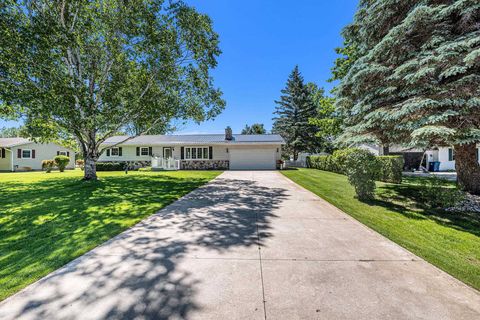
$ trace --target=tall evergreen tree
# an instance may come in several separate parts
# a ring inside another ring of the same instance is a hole
[[[274,101],[277,105],[274,114],[278,115],[274,119],[273,132],[280,134],[286,140],[286,146],[285,150],[293,155],[295,161],[298,157],[298,153],[303,151],[312,152],[318,151],[320,147],[319,141],[315,136],[316,130],[315,126],[309,123],[309,119],[316,116],[316,107],[312,100],[311,92],[304,83],[304,80],[299,71],[298,65],[296,66],[288,78],[285,89],[281,90],[282,94],[279,101]]]
[[[418,145],[453,145],[456,152],[456,165],[459,186],[472,193],[480,194],[480,169],[476,157],[476,144],[480,142],[480,50],[480,3],[476,0],[362,0],[353,23],[346,28],[347,42],[355,44],[355,54],[358,58],[351,65],[347,65],[347,71],[336,91],[337,95],[336,106],[345,115],[346,129],[340,140],[351,143],[374,139],[382,143],[406,143]]]

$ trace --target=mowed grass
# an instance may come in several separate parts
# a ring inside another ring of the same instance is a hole
[[[46,173],[42,172],[20,173],[0,173],[0,301],[24,287],[62,266],[186,194],[209,181],[222,172],[216,171],[139,172],[99,172],[99,182],[81,182],[82,171],[71,171]]]
[[[438,210],[429,210],[422,208],[420,197],[420,187],[418,178],[406,178],[403,183],[399,185],[377,182],[376,200],[367,203],[356,200],[354,190],[348,182],[346,176],[314,169],[301,169],[282,171],[285,176],[324,199],[371,228],[455,277],[475,288],[480,290],[480,216],[476,214],[467,214],[449,213]]]

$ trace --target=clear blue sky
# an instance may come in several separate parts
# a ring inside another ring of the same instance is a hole
[[[352,19],[359,0],[301,0],[297,1],[277,0],[185,0],[190,4],[194,5],[199,11],[207,14],[212,18],[216,32],[220,35],[220,46],[223,53],[219,58],[217,67],[213,72],[215,83],[223,92],[227,105],[223,113],[214,120],[197,125],[193,123],[182,125],[178,133],[221,133],[228,124],[236,134],[246,125],[257,122],[264,123],[267,130],[271,129],[273,112],[275,107],[274,100],[278,98],[289,74],[297,63],[306,81],[311,81],[330,90],[333,85],[326,81],[330,76],[330,72],[335,56],[334,48],[342,44],[340,32]],[[0,126],[15,126],[15,123],[0,120]]]

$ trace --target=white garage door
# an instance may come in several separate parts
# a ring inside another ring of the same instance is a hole
[[[276,149],[235,149],[231,148],[229,152],[230,152],[230,169],[235,170],[272,170],[276,169],[275,156]]]

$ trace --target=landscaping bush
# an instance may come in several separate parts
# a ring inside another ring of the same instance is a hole
[[[42,163],[42,170],[44,170],[47,172],[45,173],[50,173],[55,166],[56,164],[54,160],[43,160]]]
[[[349,183],[354,186],[358,199],[365,200],[373,199],[375,190],[375,179],[377,172],[376,168],[377,160],[373,154],[366,150],[356,150],[356,151],[348,154],[345,159],[344,165],[346,168]]]
[[[402,183],[402,174],[404,163],[403,156],[377,156],[376,159],[378,163],[377,165],[378,169],[376,180],[381,181],[393,183]]]
[[[76,159],[76,164],[83,172],[84,168],[84,161],[83,159],[79,159],[77,161]]]
[[[97,163],[96,164],[96,170],[99,171],[121,171],[125,170],[125,165],[124,163],[114,162],[99,162]]]
[[[461,201],[465,199],[465,194],[456,187],[449,184],[447,182],[440,178],[433,176],[433,177],[422,179],[420,183],[421,190],[420,191],[422,202],[426,207],[433,208],[446,208],[453,207]]]
[[[349,149],[336,150],[333,155],[325,156],[311,156],[307,157],[307,167],[325,171],[329,171],[341,174],[347,174],[347,169],[346,162],[349,155],[356,153],[360,153],[366,150],[355,148],[347,148]],[[403,156],[377,156],[375,164],[372,165],[376,172],[375,176],[375,180],[394,183],[401,183],[402,179],[403,161]]]
[[[71,159],[67,156],[61,155],[57,156],[54,159],[56,166],[59,168],[60,172],[64,172],[64,170],[68,164],[70,160]]]

